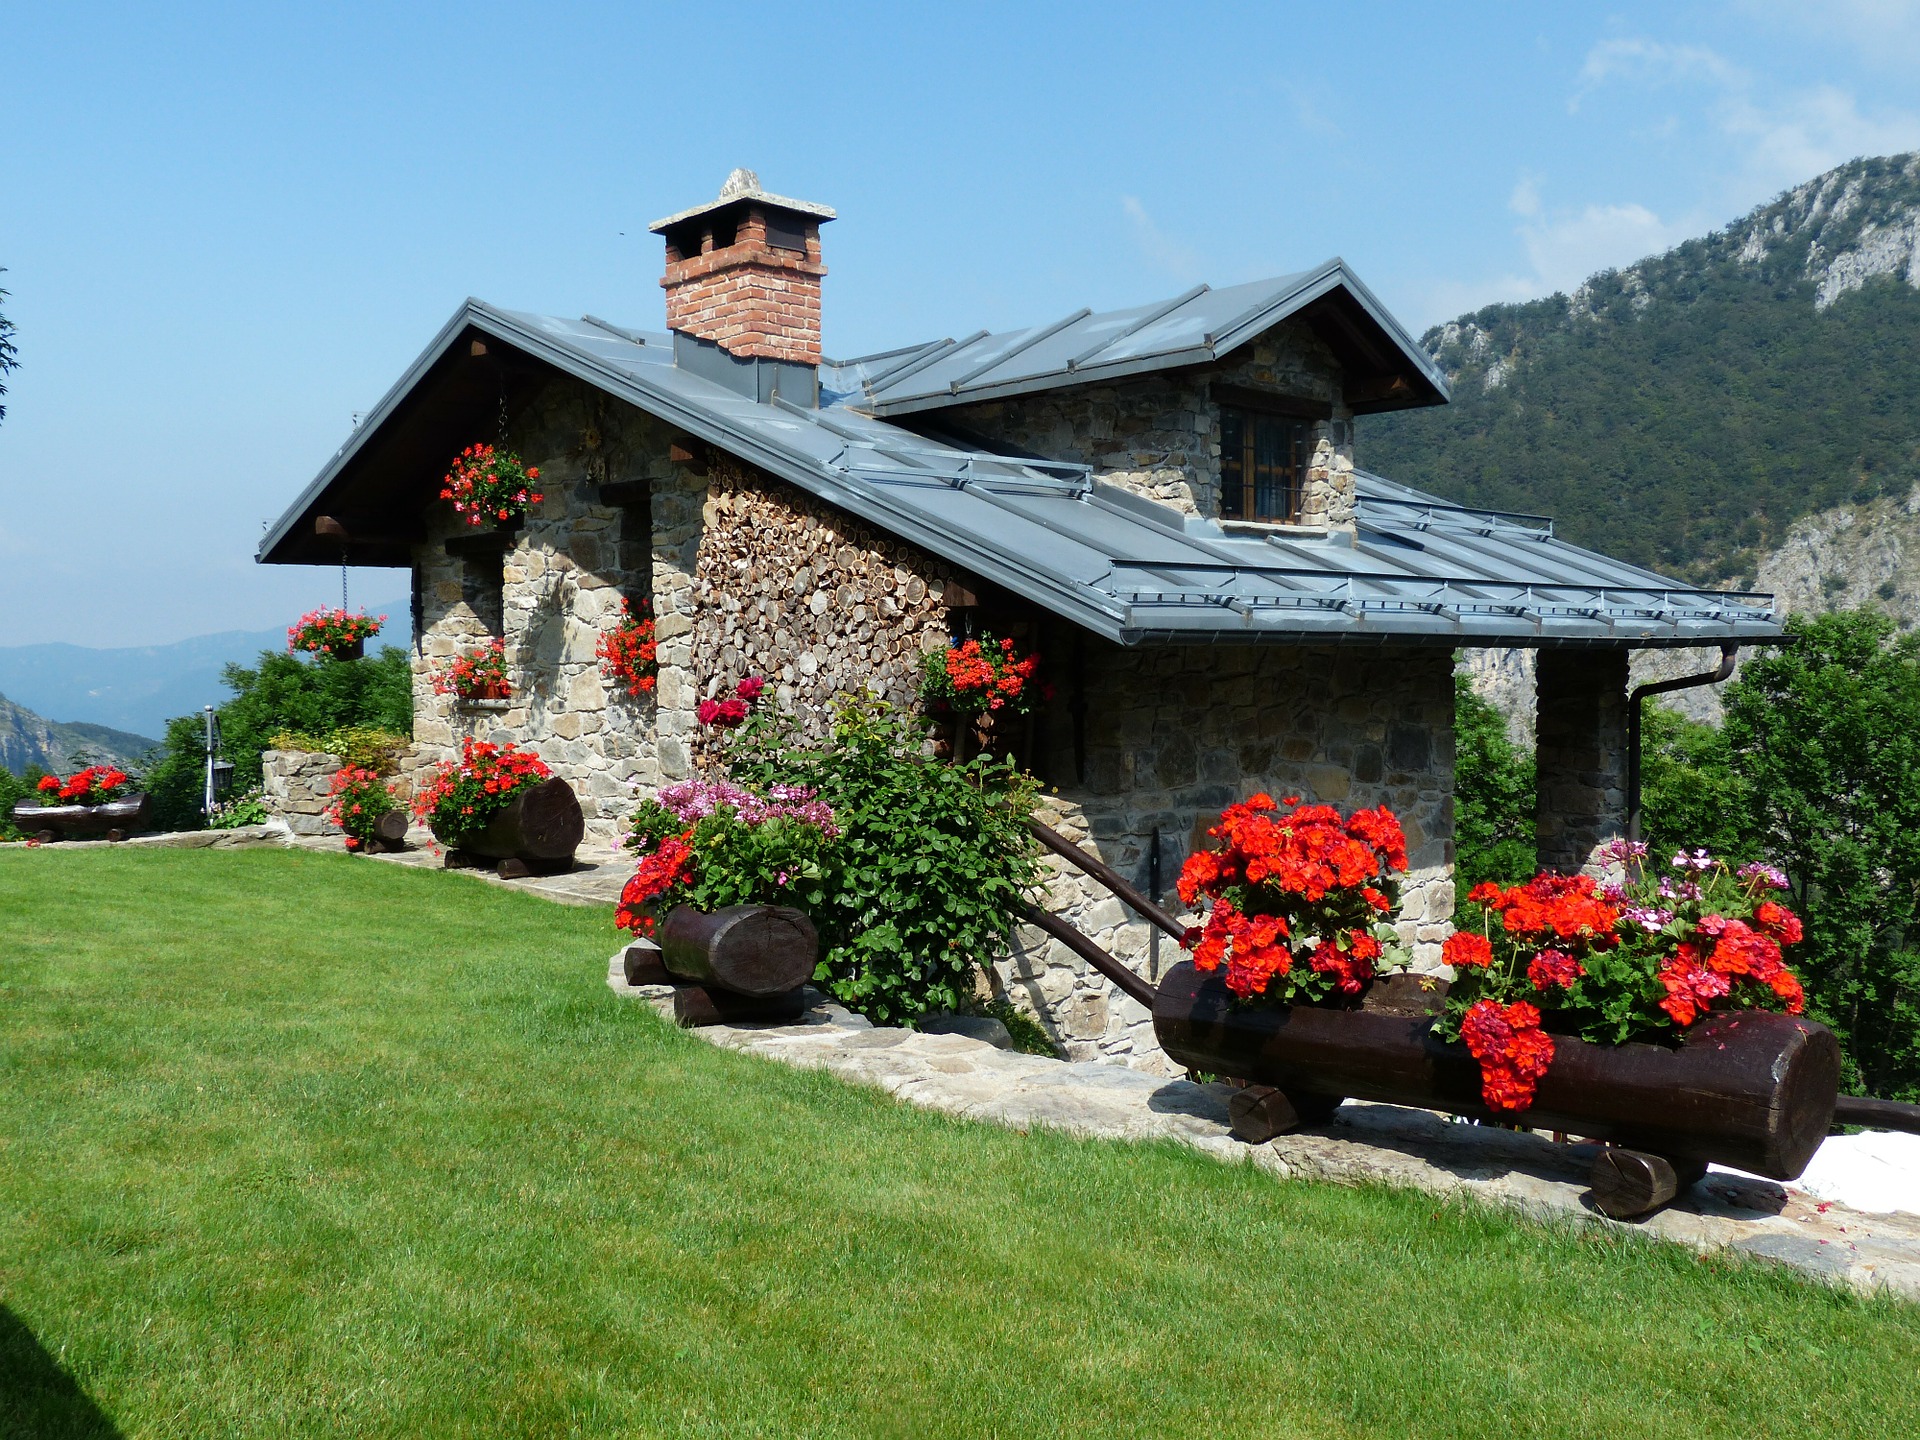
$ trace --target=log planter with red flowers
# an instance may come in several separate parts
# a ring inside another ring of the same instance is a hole
[[[1462,1042],[1443,1042],[1432,1033],[1445,982],[1433,993],[1433,1009],[1399,1002],[1408,992],[1398,976],[1384,978],[1358,1010],[1249,1004],[1236,998],[1222,978],[1185,963],[1175,966],[1161,983],[1154,1005],[1155,1035],[1170,1058],[1192,1070],[1229,1076],[1279,1091],[1303,1122],[1326,1113],[1343,1098],[1369,1100],[1567,1132],[1659,1156],[1672,1168],[1675,1187],[1697,1180],[1711,1162],[1786,1181],[1801,1175],[1832,1124],[1840,1073],[1839,1045],[1827,1028],[1803,1018],[1762,1011],[1726,1011],[1703,1017],[1676,1046],[1648,1043],[1598,1045],[1554,1035],[1553,1055],[1526,1110],[1495,1110],[1483,1101],[1481,1065]],[[1624,1214],[1644,1213],[1673,1196],[1669,1193]]]
[[[1185,937],[1194,959],[1170,972],[1154,1000],[1155,1032],[1165,1052],[1190,1068],[1251,1082],[1232,1103],[1236,1134],[1253,1141],[1323,1117],[1344,1097],[1427,1108],[1611,1142],[1593,1166],[1595,1206],[1618,1219],[1651,1213],[1716,1162],[1783,1180],[1798,1177],[1834,1120],[1841,1056],[1833,1034],[1801,1016],[1805,996],[1782,951],[1802,938],[1802,922],[1777,900],[1786,878],[1763,863],[1732,868],[1701,850],[1676,854],[1665,868],[1648,865],[1645,846],[1618,840],[1602,851],[1617,879],[1543,873],[1520,885],[1479,884],[1468,894],[1441,953],[1453,982],[1413,975],[1391,923],[1408,857],[1398,820],[1382,807],[1343,817],[1332,808],[1257,795],[1226,810],[1208,833],[1224,845],[1189,855],[1178,888],[1188,907],[1211,902],[1204,926]]]
[[[415,812],[445,848],[447,865],[491,864],[504,879],[568,871],[584,834],[584,815],[570,785],[552,774],[536,754],[469,738],[464,742],[461,760],[442,763],[415,797]]]
[[[45,843],[61,840],[104,839],[117,841],[146,827],[150,798],[144,793],[134,793],[97,805],[75,804],[44,806],[30,800],[17,801],[12,812],[15,825],[30,837]]]
[[[117,841],[145,825],[149,797],[133,790],[131,777],[114,766],[89,766],[69,776],[45,775],[38,783],[39,800],[18,800],[13,809],[13,823],[38,842],[102,838]]]

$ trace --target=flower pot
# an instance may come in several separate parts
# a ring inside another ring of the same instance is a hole
[[[343,661],[364,658],[365,648],[365,639],[357,639],[330,647],[326,653],[333,659]]]
[[[17,801],[12,811],[14,823],[30,836],[46,840],[70,840],[94,838],[118,839],[143,827],[147,819],[150,798],[142,791],[99,805],[68,805],[44,806],[30,800]]]
[[[442,845],[469,855],[501,861],[518,860],[544,869],[569,865],[584,834],[584,818],[578,799],[564,779],[551,776],[520,791],[502,808],[477,827],[455,831],[436,825],[433,832]]]
[[[1342,1010],[1241,1003],[1231,995],[1220,976],[1183,961],[1162,980],[1154,1006],[1155,1035],[1170,1058],[1189,1069],[1237,1077],[1306,1097],[1345,1097],[1438,1110],[1605,1140],[1697,1168],[1713,1162],[1785,1181],[1800,1176],[1831,1127],[1838,1087],[1841,1052],[1828,1029],[1805,1019],[1760,1011],[1713,1013],[1692,1027],[1677,1046],[1636,1043],[1605,1047],[1554,1035],[1555,1055],[1527,1110],[1494,1112],[1482,1102],[1479,1067],[1463,1045],[1442,1043],[1431,1034],[1432,1016],[1405,1008]]]

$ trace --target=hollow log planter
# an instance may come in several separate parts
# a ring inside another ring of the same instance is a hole
[[[146,827],[150,798],[144,793],[137,793],[98,805],[66,805],[44,806],[33,800],[16,801],[12,812],[14,824],[30,837],[46,841],[104,838],[115,841]]]
[[[476,829],[448,833],[436,826],[434,834],[448,849],[448,863],[471,859],[497,862],[501,874],[507,878],[569,869],[584,834],[584,816],[577,798],[566,781],[556,776],[538,782],[516,793],[510,802]]]
[[[385,812],[374,821],[373,834],[362,842],[358,853],[371,854],[396,853],[404,851],[408,824],[406,812],[398,807]]]
[[[1677,1047],[1637,1043],[1604,1047],[1554,1035],[1555,1056],[1527,1111],[1495,1113],[1482,1103],[1479,1067],[1463,1045],[1442,1043],[1430,1033],[1431,1015],[1400,1010],[1346,1010],[1237,1004],[1219,976],[1185,962],[1174,967],[1160,986],[1153,1008],[1156,1036],[1169,1057],[1192,1070],[1237,1077],[1274,1090],[1301,1115],[1331,1099],[1357,1098],[1563,1131],[1624,1147],[1600,1153],[1593,1175],[1595,1206],[1619,1219],[1651,1213],[1716,1163],[1784,1181],[1799,1177],[1824,1139],[1834,1118],[1840,1069],[1839,1044],[1825,1027],[1804,1019],[1754,1011],[1710,1015],[1690,1029]],[[1269,1100],[1256,1095],[1240,1102],[1250,1129],[1287,1114]]]
[[[795,908],[754,904],[705,912],[682,906],[670,909],[661,925],[657,952],[638,944],[628,949],[626,966],[629,983],[672,983],[676,1021],[683,1026],[791,1020],[803,1013],[802,987],[812,977],[819,955],[818,933],[807,915]]]

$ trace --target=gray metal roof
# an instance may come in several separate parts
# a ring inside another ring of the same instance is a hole
[[[900,415],[1215,361],[1317,301],[1334,296],[1366,319],[1397,360],[1432,388],[1424,403],[1442,403],[1449,394],[1446,380],[1428,353],[1407,333],[1342,260],[1335,258],[1310,271],[1219,289],[1201,285],[1163,302],[1096,314],[1085,308],[1047,324],[996,334],[980,331],[962,340],[945,339],[902,350],[822,365],[821,384],[839,396],[858,396],[861,407],[879,415]]]
[[[1691,645],[1774,638],[1781,632],[1768,597],[1697,589],[1559,541],[1546,520],[1470,510],[1371,475],[1360,476],[1356,537],[1232,533],[1093,479],[1084,467],[1014,458],[943,443],[834,402],[818,410],[755,401],[676,367],[669,335],[507,311],[470,299],[263,540],[257,557],[270,563],[349,471],[421,377],[471,331],[509,344],[1087,629],[1120,642],[1430,642],[1454,645]]]

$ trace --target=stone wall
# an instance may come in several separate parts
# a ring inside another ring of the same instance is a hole
[[[724,694],[748,674],[765,677],[780,707],[799,716],[804,733],[823,736],[830,727],[834,695],[865,689],[903,708],[915,705],[922,655],[949,643],[948,617],[943,598],[953,567],[749,466],[718,459],[711,470],[692,587],[691,672],[700,698]]]
[[[574,787],[582,802],[590,844],[611,844],[640,787],[658,783],[660,771],[653,698],[630,698],[601,675],[596,651],[599,638],[619,620],[621,599],[653,596],[655,538],[652,516],[678,514],[673,504],[609,506],[598,495],[603,481],[642,480],[671,491],[681,480],[668,458],[670,433],[658,420],[563,377],[547,384],[510,420],[509,443],[541,473],[542,504],[534,506],[504,552],[449,555],[446,540],[476,533],[442,501],[427,511],[428,539],[414,550],[422,605],[414,661],[414,744],[408,775],[457,755],[465,737],[530,747]],[[514,696],[506,709],[465,705],[433,686],[458,654],[484,645],[503,635]]]
[[[322,814],[328,806],[331,781],[345,763],[340,756],[322,752],[268,750],[262,754],[262,801],[269,814],[285,822],[295,835],[310,836],[333,833],[336,829]]]
[[[1439,647],[1392,649],[1193,647],[1133,650],[1087,641],[1077,684],[1064,649],[1053,657],[1059,696],[1042,731],[1042,772],[1059,777],[1042,816],[1148,891],[1154,831],[1160,832],[1161,899],[1171,907],[1179,867],[1224,806],[1259,791],[1352,808],[1386,804],[1401,818],[1410,848],[1400,931],[1421,968],[1436,968],[1453,909],[1452,859],[1453,682],[1451,653]],[[1147,1012],[1057,943],[1023,926],[1014,953],[998,967],[1000,982],[1017,1002],[1036,1011],[1073,1058],[1103,1058],[1165,1071]],[[1182,955],[1093,882],[1061,863],[1053,863],[1048,905],[1153,981]],[[1077,777],[1074,692],[1084,697],[1084,781]]]
[[[1220,365],[1058,390],[946,411],[959,423],[997,441],[1053,459],[1092,466],[1095,475],[1187,514],[1217,519],[1220,514],[1220,424],[1211,386],[1228,385],[1328,406],[1330,419],[1313,424],[1314,449],[1303,495],[1303,525],[1349,527],[1353,517],[1353,422],[1342,401],[1338,361],[1302,322],[1285,322],[1237,351]]]
[[[1624,649],[1547,649],[1539,652],[1536,663],[1538,698],[1536,745],[1536,845],[1540,866],[1565,872],[1585,869],[1598,876],[1609,868],[1595,856],[1598,847],[1625,834],[1626,810],[1625,776],[1628,652]]]

